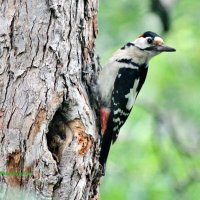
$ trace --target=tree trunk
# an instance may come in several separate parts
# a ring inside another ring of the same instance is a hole
[[[1,187],[0,191],[2,199],[9,199],[10,187],[20,188],[26,191],[35,193],[36,198],[45,199],[67,199],[71,200],[98,199],[98,189],[100,176],[98,159],[99,147],[99,134],[94,105],[90,103],[88,92],[88,86],[95,75],[94,66],[94,44],[97,32],[97,0],[65,0],[61,1],[55,0],[0,0],[0,169],[1,173],[0,178]],[[17,172],[13,176],[7,172]]]

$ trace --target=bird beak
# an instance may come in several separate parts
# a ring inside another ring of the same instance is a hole
[[[154,50],[160,52],[175,52],[176,50],[176,49],[163,44],[162,45],[158,45],[154,46]]]

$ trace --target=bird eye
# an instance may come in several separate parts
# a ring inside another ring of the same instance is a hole
[[[147,41],[150,45],[153,41],[153,39],[149,38],[148,37]]]

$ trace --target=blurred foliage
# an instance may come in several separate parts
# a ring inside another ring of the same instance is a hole
[[[150,1],[144,0],[136,0],[132,1],[128,0],[114,1],[101,0],[99,14],[99,34],[97,42],[97,51],[101,58],[102,64],[105,64],[107,59],[111,56],[113,52],[127,42],[132,40],[145,31],[150,30],[161,34],[167,44],[176,48],[176,53],[164,53],[151,61],[147,79],[139,95],[134,108],[128,120],[120,132],[118,141],[113,145],[108,159],[106,175],[101,186],[101,200],[193,200],[199,200],[200,182],[200,126],[199,122],[200,116],[200,80],[199,76],[200,72],[199,58],[200,50],[200,11],[200,0],[177,0],[175,5],[170,9],[171,29],[167,34],[162,33],[162,25],[159,18],[154,14],[150,12]]]

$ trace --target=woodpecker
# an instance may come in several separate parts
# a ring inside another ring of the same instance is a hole
[[[100,100],[100,120],[101,124],[102,140],[100,156],[99,160],[102,167],[103,176],[105,173],[105,167],[107,159],[111,144],[115,142],[118,136],[119,131],[122,126],[125,122],[129,115],[137,97],[140,90],[142,86],[145,81],[148,69],[148,64],[151,58],[163,52],[172,52],[177,51],[173,48],[165,45],[163,39],[157,34],[151,31],[147,31],[141,35],[135,40],[133,42],[129,42],[121,48],[115,52],[113,56],[109,60],[105,67],[101,71],[98,78],[98,85]]]

